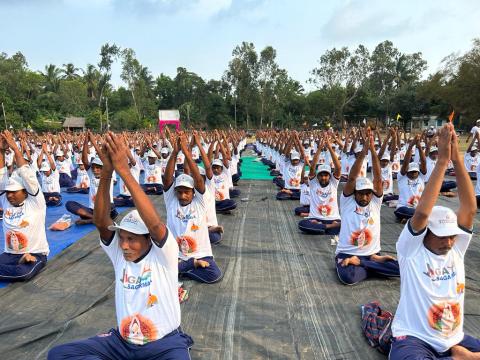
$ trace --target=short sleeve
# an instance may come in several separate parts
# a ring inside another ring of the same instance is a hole
[[[178,255],[179,249],[177,243],[170,230],[169,231],[167,227],[167,238],[164,244],[160,249],[154,242],[152,248],[154,255],[165,261],[163,261],[171,271],[178,271]]]
[[[106,245],[99,239],[100,244],[103,249],[107,255],[110,259],[113,265],[117,264],[120,259],[123,255],[120,248],[118,243],[119,239],[118,231],[117,233],[116,231],[113,240],[108,244],[110,245]]]
[[[175,191],[174,184],[172,184],[168,190],[164,192],[164,197],[165,203],[168,209],[170,203],[171,205],[175,198]]]
[[[418,233],[415,232],[412,228],[409,220],[403,229],[397,241],[396,247],[399,258],[408,258],[414,256],[423,246],[423,240],[427,232],[427,228]]]

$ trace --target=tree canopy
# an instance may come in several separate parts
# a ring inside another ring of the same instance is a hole
[[[233,49],[231,58],[221,78],[207,80],[183,67],[178,67],[174,78],[163,73],[155,75],[137,58],[134,50],[107,43],[100,48],[98,64],[86,64],[83,69],[71,62],[62,65],[48,64],[40,72],[30,69],[26,59],[20,52],[10,55],[0,52],[0,100],[4,105],[7,123],[15,128],[54,129],[67,116],[84,116],[87,120],[87,126],[95,130],[104,130],[108,125],[117,130],[155,128],[159,109],[179,109],[184,125],[198,127],[289,127],[323,122],[341,126],[344,122],[366,117],[375,118],[383,122],[399,113],[406,122],[413,116],[431,115],[446,116],[454,109],[465,127],[480,116],[480,39],[474,39],[471,50],[463,54],[451,54],[444,59],[440,70],[425,77],[426,63],[420,52],[404,53],[387,40],[370,49],[361,44],[353,48],[346,47],[329,49],[320,55],[317,66],[309,71],[312,90],[307,93],[299,81],[295,80],[277,63],[277,50],[270,46],[258,51],[253,43],[243,42]],[[124,86],[113,87],[111,81],[113,63],[121,65],[121,76]]]

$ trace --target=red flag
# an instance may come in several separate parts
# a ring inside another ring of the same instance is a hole
[[[452,111],[448,118],[449,122],[452,123],[454,118],[455,113],[453,109]]]

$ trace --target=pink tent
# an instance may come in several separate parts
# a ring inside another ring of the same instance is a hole
[[[180,130],[180,114],[178,110],[159,110],[159,129],[160,133],[162,133],[165,126],[171,124],[175,125],[176,132]]]

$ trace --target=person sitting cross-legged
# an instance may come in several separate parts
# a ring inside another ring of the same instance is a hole
[[[193,340],[180,329],[181,316],[178,294],[178,269],[177,260],[178,248],[172,234],[158,214],[153,204],[132,175],[125,154],[128,150],[123,139],[109,132],[100,154],[103,159],[103,165],[94,208],[94,222],[100,234],[100,244],[114,266],[115,302],[117,326],[106,333],[54,347],[48,352],[48,360],[67,359],[73,360],[88,359],[146,359],[171,359],[190,360],[189,349],[193,344]],[[113,169],[121,177],[132,196],[136,209],[128,213],[117,226],[110,217],[110,187]]]
[[[97,143],[97,138],[89,132],[85,136],[82,154],[82,161],[88,172],[90,182],[89,187],[89,192],[88,196],[89,200],[89,207],[72,200],[66,202],[65,206],[68,211],[80,217],[76,222],[77,225],[90,224],[93,222],[93,212],[97,190],[99,185],[100,177],[103,166],[103,160],[99,151],[99,146]],[[113,179],[111,179],[110,192],[111,203],[112,203],[110,214],[111,218],[114,219],[118,216],[118,213],[113,205]],[[88,147],[89,140],[96,151],[97,155],[90,163],[88,159]]]
[[[480,359],[480,340],[464,333],[464,303],[466,284],[466,274],[464,262],[466,252],[472,239],[472,229],[477,207],[472,184],[464,165],[458,146],[457,138],[452,124],[447,124],[439,130],[438,151],[438,159],[413,215],[402,231],[396,244],[401,276],[400,299],[392,325],[393,340],[389,360],[430,359],[452,359],[459,360]],[[456,213],[448,207],[435,206],[450,158],[453,163],[458,189],[459,207]]]
[[[342,216],[342,222],[336,252],[335,263],[338,277],[341,282],[348,285],[353,285],[373,276],[399,276],[398,262],[391,255],[381,255],[380,232],[380,213],[382,204],[383,192],[382,178],[378,156],[374,150],[373,137],[368,129],[366,140],[367,142],[355,160],[340,198],[340,212]],[[367,178],[358,176],[369,148],[372,154],[372,162],[373,182]]]
[[[28,165],[10,132],[6,130],[0,135],[0,205],[3,210],[3,236],[5,240],[5,250],[0,256],[0,281],[27,281],[37,275],[46,265],[49,252],[49,245],[47,241],[45,226],[46,212],[46,206],[44,196],[41,190],[34,170]],[[5,160],[5,150],[9,147],[13,151],[17,168],[9,178]]]
[[[171,143],[175,145],[167,166],[163,182],[165,190],[164,194],[167,213],[167,223],[177,241],[179,249],[179,274],[197,281],[210,284],[221,280],[222,274],[213,257],[209,236],[206,213],[207,207],[204,196],[205,192],[205,184],[196,164],[191,156],[184,133],[179,136],[178,143],[172,139]],[[192,176],[185,174],[181,174],[174,180],[173,176],[176,157],[180,148],[184,155],[186,163]]]
[[[315,234],[320,235],[324,234],[333,235],[338,235],[340,231],[340,217],[338,209],[337,196],[337,190],[341,173],[341,164],[332,147],[328,135],[324,136],[323,141],[326,145],[330,153],[335,169],[333,175],[329,164],[325,164],[321,165],[316,173],[316,166],[320,152],[324,145],[319,146],[317,151],[314,156],[313,162],[310,166],[309,180],[310,188],[310,210],[308,218],[300,221],[298,226],[301,231],[310,234]]]

